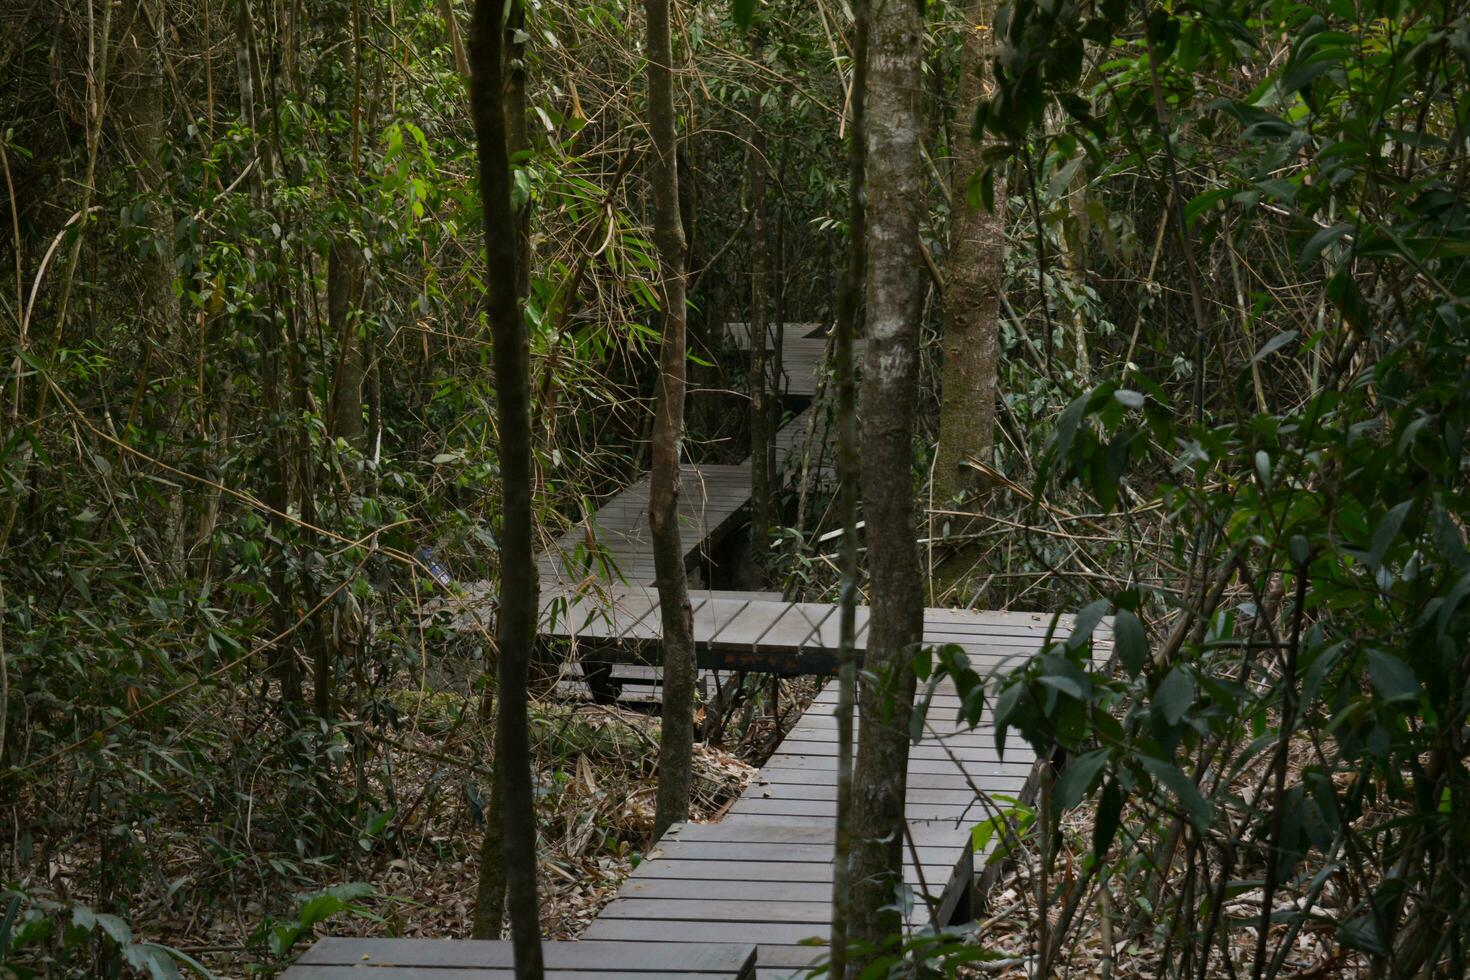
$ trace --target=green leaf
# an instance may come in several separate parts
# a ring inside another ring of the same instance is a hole
[[[1397,536],[1405,518],[1414,502],[1410,499],[1399,503],[1389,510],[1375,527],[1367,560],[1368,565],[1375,570],[1381,565],[1390,547]]]
[[[1094,750],[1073,759],[1057,781],[1053,791],[1052,800],[1053,814],[1058,817],[1078,804],[1091,786],[1110,757],[1110,749],[1103,748]]]
[[[1089,640],[1100,621],[1107,612],[1109,607],[1108,601],[1100,599],[1087,605],[1078,613],[1074,627],[1066,642],[1067,649],[1073,651],[1078,649]]]
[[[1137,677],[1143,667],[1147,657],[1147,642],[1144,627],[1140,619],[1130,609],[1118,609],[1115,615],[1114,624],[1114,645],[1120,662],[1130,677]]]
[[[1144,407],[1145,402],[1145,398],[1141,393],[1128,389],[1119,388],[1113,392],[1113,397],[1121,404],[1127,408],[1134,409],[1140,409]]]
[[[149,944],[133,944],[124,949],[124,956],[130,966],[139,971],[146,971],[153,980],[177,980],[180,976],[177,966],[167,950],[161,947]]]
[[[1187,668],[1181,664],[1172,669],[1154,694],[1153,704],[1161,713],[1165,721],[1171,726],[1178,725],[1195,699],[1196,689],[1194,681]]]
[[[1203,192],[1188,202],[1185,208],[1184,215],[1187,224],[1192,226],[1200,215],[1235,193],[1234,188],[1219,188]]]
[[[1299,333],[1295,330],[1286,330],[1277,334],[1265,343],[1252,358],[1252,363],[1259,362],[1297,337]]]
[[[1305,267],[1318,260],[1325,249],[1354,230],[1353,225],[1345,223],[1339,223],[1325,228],[1319,229],[1307,242],[1297,260],[1299,266]]]
[[[748,28],[753,20],[755,9],[755,0],[732,0],[731,11],[733,21],[741,28]]]
[[[310,899],[301,909],[299,915],[299,922],[303,931],[312,929],[319,923],[346,908],[348,904],[335,895],[327,894],[321,894]]]
[[[1419,685],[1411,668],[1395,655],[1375,650],[1368,653],[1369,673],[1374,687],[1384,699],[1391,703],[1417,700],[1420,692]]]
[[[1338,924],[1337,936],[1342,945],[1378,956],[1386,955],[1388,950],[1379,933],[1375,916],[1371,912]]]
[[[1105,785],[1100,796],[1097,812],[1094,818],[1092,845],[1094,855],[1100,858],[1107,852],[1120,825],[1123,798],[1117,779],[1110,779]]]
[[[1181,769],[1169,761],[1145,755],[1140,761],[1154,779],[1170,791],[1181,804],[1195,829],[1202,834],[1206,831],[1211,820],[1212,808],[1195,785]]]

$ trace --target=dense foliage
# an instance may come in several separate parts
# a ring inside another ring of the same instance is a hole
[[[1079,624],[1013,677],[981,678],[945,649],[938,670],[1057,764],[1036,801],[1004,801],[976,835],[1029,868],[1024,966],[1039,975],[1077,967],[1094,931],[1131,942],[1142,973],[1282,976],[1304,934],[1329,937],[1325,971],[1458,976],[1466,967],[1470,563],[1465,526],[1470,221],[1466,215],[1470,16],[1461,6],[1372,1],[928,3],[923,43],[920,398],[913,473],[930,605],[1079,611]],[[405,854],[466,862],[450,831],[485,817],[495,670],[491,631],[459,601],[498,577],[498,444],[461,0],[29,0],[0,8],[0,263],[0,416],[0,968],[78,975],[278,964],[332,914],[393,931],[399,913],[372,895]],[[648,468],[660,314],[649,188],[642,14],[635,3],[539,0],[512,39],[514,175],[531,361],[538,534],[547,540]],[[752,319],[752,271],[766,259],[765,313],[772,323],[830,321],[848,243],[847,154],[852,12],[841,2],[674,3],[675,96],[689,284],[688,459],[732,463],[749,453],[742,362],[720,344],[721,324]],[[932,493],[945,284],[955,215],[992,208],[1005,225],[995,446],[969,463],[984,479],[980,495],[947,501]],[[643,730],[594,731],[541,704],[532,715],[542,818],[587,851],[625,858],[639,836],[586,805],[587,760],[646,776]],[[839,591],[836,507],[821,456],[807,460],[756,577],[795,597],[832,601]],[[978,30],[990,47],[980,105],[959,102],[964,40]],[[765,237],[753,237],[752,165],[768,185]],[[982,142],[978,172],[955,173],[956,140]]]
[[[1073,632],[998,689],[997,719],[1068,764],[1042,801],[1042,972],[1063,958],[1075,916],[1111,889],[1119,915],[1151,933],[1170,975],[1278,975],[1302,930],[1333,929],[1343,971],[1358,952],[1379,976],[1461,975],[1466,968],[1467,711],[1470,707],[1470,555],[1466,549],[1467,328],[1466,102],[1470,31],[1463,11],[1376,2],[1156,9],[1056,7],[1016,2],[999,19],[998,91],[975,118],[1032,166],[1031,186],[1080,164],[1107,208],[1145,193],[1161,203],[1159,240],[1174,253],[1176,277],[1129,282],[1116,300],[1156,309],[1161,286],[1184,294],[1164,329],[1134,328],[1139,347],[1061,413],[1038,471],[1037,497],[1070,485],[1094,503],[1125,546]],[[1074,874],[1061,875],[1058,817],[1087,797],[1096,801],[1092,838]],[[1091,660],[1092,634],[1111,612],[1115,667]],[[950,656],[971,693],[973,719],[982,701],[978,680]]]

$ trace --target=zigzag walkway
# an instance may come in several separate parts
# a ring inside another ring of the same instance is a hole
[[[825,957],[830,924],[836,756],[835,686],[827,683],[785,737],[759,775],[716,824],[677,824],[660,839],[579,941],[547,944],[548,978],[798,977]],[[969,916],[976,863],[971,828],[1021,797],[1038,762],[1028,746],[1013,734],[999,753],[989,711],[973,730],[956,722],[961,700],[948,681],[931,693],[921,738],[911,746],[906,795],[905,883],[914,897],[905,924],[909,930],[942,927]],[[562,536],[542,557],[542,635],[644,663],[658,662],[662,629],[646,527],[647,478],[605,503],[585,526]],[[828,677],[835,673],[838,638],[837,606],[786,601],[773,594],[693,590],[695,641],[700,667]],[[332,939],[319,942],[284,976],[289,980],[354,980],[358,967],[400,968],[394,975],[450,980],[511,975],[508,942]],[[1051,617],[1037,613],[927,609],[924,616],[923,643],[957,646],[982,674],[1005,671],[1035,653],[1046,639]],[[685,466],[681,509],[689,560],[737,525],[750,496],[749,462],[736,466]],[[825,341],[789,324],[783,349],[787,393],[809,397],[816,389]],[[803,411],[776,437],[784,454],[801,444],[808,429]],[[1094,634],[1093,655],[1101,660],[1111,653],[1111,624],[1105,621]],[[857,609],[857,649],[865,650],[868,608]],[[736,329],[736,343],[748,346],[749,333]],[[1060,617],[1056,630],[1070,631],[1071,617]]]

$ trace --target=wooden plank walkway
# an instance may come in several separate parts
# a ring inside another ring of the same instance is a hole
[[[360,980],[368,976],[389,980],[488,980],[515,976],[512,944],[507,941],[327,938],[319,941],[282,975],[282,980]],[[755,950],[752,944],[638,944],[579,941],[542,943],[546,980],[742,980],[755,976]]]
[[[782,332],[781,361],[782,370],[781,393],[787,397],[801,398],[814,396],[819,388],[822,376],[827,367],[824,357],[827,341],[825,325],[817,323],[786,323]],[[749,325],[741,322],[726,323],[727,336],[738,350],[749,350],[751,343]],[[767,324],[767,351],[775,349],[776,324]],[[860,357],[865,343],[860,339],[854,342],[854,355]]]
[[[839,621],[833,604],[788,601],[772,594],[691,590],[694,638],[699,666],[704,669],[753,670],[787,676],[836,675]],[[570,641],[597,651],[599,659],[656,665],[661,655],[661,620],[657,591],[650,587],[613,586],[578,594],[543,589],[542,635]],[[925,611],[924,643],[936,646],[958,644],[974,662],[993,670],[1014,665],[1035,652],[1044,636],[1051,617],[1038,613],[930,609]],[[865,651],[869,610],[860,605],[855,612],[856,650]],[[1071,628],[1066,616],[1057,627],[1061,633]]]
[[[766,980],[796,978],[825,958],[829,938],[836,764],[835,685],[828,683],[816,696],[754,780],[716,824],[677,824],[658,842],[577,942],[547,944],[548,977],[663,978],[753,975],[730,969],[745,943],[755,943],[754,975]],[[956,720],[962,703],[952,683],[944,682],[930,696],[921,739],[910,748],[906,799],[905,884],[912,899],[904,928],[915,932],[964,920],[970,912],[977,862],[971,829],[1020,798],[1037,760],[1024,740],[1012,733],[999,753],[989,708],[973,730]],[[509,943],[393,940],[322,940],[286,976],[286,980],[350,980],[349,967],[392,964],[414,977],[441,980],[507,975]],[[956,643],[983,674],[1003,670],[1043,644],[1051,618],[1040,614],[930,609],[925,614],[925,643]],[[657,635],[656,596],[649,590],[629,590],[607,615],[608,631],[650,639]],[[816,606],[711,591],[704,603]],[[1094,635],[1093,657],[1103,661],[1111,654],[1111,623],[1105,620]],[[833,614],[831,607],[802,642],[836,643],[821,631]],[[727,629],[737,617],[701,619],[711,631]],[[1055,624],[1058,638],[1071,630],[1074,618],[1065,615]]]
[[[588,940],[701,943],[752,940],[758,942],[757,971],[761,978],[796,977],[824,958],[829,934],[836,761],[835,684],[824,687],[744,793],[718,824],[676,826],[659,842],[584,934]],[[905,883],[914,895],[907,929],[946,925],[969,914],[975,869],[972,828],[1019,798],[1037,759],[1019,736],[1008,736],[1004,758],[997,752],[989,710],[974,730],[955,721],[961,703],[952,685],[943,684],[933,694],[921,740],[911,747],[908,773]],[[999,669],[1015,649],[1034,651],[1045,638],[1046,616],[931,610],[926,614],[925,641],[959,641],[981,672]],[[1110,654],[1110,624],[1103,624],[1093,654],[1102,659]],[[1013,639],[1001,660],[977,637]],[[1073,622],[1067,616],[1058,626],[1069,631]]]
[[[648,521],[650,479],[646,476],[605,502],[586,522],[563,533],[538,557],[538,569],[543,585],[554,584],[564,590],[598,582],[652,583],[655,577],[652,539]],[[738,517],[748,506],[750,495],[750,467],[748,462],[735,465],[682,465],[678,511],[687,564],[694,563],[705,549],[739,525]]]
[[[548,977],[750,976],[749,944],[756,943],[755,970],[761,978],[794,977],[824,957],[830,922],[836,755],[835,685],[827,684],[817,695],[751,784],[717,824],[678,824],[660,840],[578,942],[547,944]],[[1038,762],[1026,742],[1013,733],[999,752],[989,709],[973,730],[956,721],[961,702],[951,681],[933,691],[922,738],[911,747],[907,776],[905,881],[913,898],[905,928],[915,930],[946,925],[968,914],[976,867],[971,828],[1020,797]],[[605,502],[584,524],[560,536],[541,557],[541,635],[573,644],[587,671],[613,664],[655,681],[662,651],[660,614],[647,521],[647,477]],[[705,670],[748,670],[788,675],[834,675],[837,667],[838,613],[836,605],[786,601],[777,594],[692,590],[697,663]],[[358,966],[392,966],[432,980],[505,975],[510,944],[395,940],[323,940],[285,975],[291,980],[338,980]],[[1059,639],[1072,630],[1073,618],[1033,613],[930,609],[924,615],[923,643],[958,646],[982,675],[1001,674],[1036,653],[1054,628]],[[741,522],[750,497],[750,460],[736,466],[684,466],[680,510],[688,564]],[[815,324],[788,324],[783,343],[784,393],[809,398],[818,388],[826,340]],[[804,448],[811,405],[780,429],[775,439],[783,466]],[[1104,660],[1111,651],[1111,622],[1104,621],[1094,635],[1093,655]],[[869,609],[857,609],[856,651],[865,652]],[[729,331],[738,347],[751,341],[742,323]]]

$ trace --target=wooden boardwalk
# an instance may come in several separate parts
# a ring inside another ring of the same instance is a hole
[[[824,958],[830,923],[836,753],[835,688],[828,683],[794,725],[755,779],[718,823],[676,825],[658,842],[578,942],[547,944],[548,977],[701,977],[750,975],[750,944],[756,944],[755,971],[763,978],[795,976]],[[905,883],[913,900],[906,918],[910,930],[944,926],[969,915],[976,863],[971,828],[1020,798],[1038,763],[1027,743],[1012,734],[1000,753],[988,712],[973,730],[955,721],[961,703],[951,682],[934,690],[922,736],[909,750]],[[584,523],[559,537],[541,556],[541,635],[570,644],[587,674],[617,667],[654,681],[661,656],[661,620],[647,520],[647,477],[607,501]],[[691,590],[696,654],[700,668],[831,677],[837,669],[838,611],[833,604],[786,601],[777,594]],[[323,940],[286,975],[291,980],[348,980],[347,970],[389,964],[430,980],[501,976],[510,963],[508,943],[387,940]],[[982,674],[1001,674],[1037,652],[1053,628],[1063,638],[1073,619],[1034,613],[928,609],[922,637],[927,646],[956,646]],[[743,522],[750,495],[750,463],[729,466],[685,466],[681,473],[680,515],[688,565]],[[783,341],[784,393],[806,399],[816,392],[824,365],[825,337],[791,323]],[[804,448],[811,405],[775,437],[783,462]],[[1104,621],[1094,635],[1094,656],[1109,656],[1112,624]],[[869,610],[858,607],[856,649],[865,653]],[[749,334],[734,324],[734,341],[748,346]],[[484,584],[467,588],[469,600],[489,589]]]
[[[771,594],[691,590],[695,647],[699,665],[703,669],[754,670],[786,676],[832,675],[836,673],[839,622],[834,604],[787,601]],[[578,594],[561,592],[552,587],[543,591],[542,635],[574,642],[605,660],[657,664],[661,655],[661,620],[658,594],[653,588],[615,586]],[[977,663],[992,669],[1014,664],[1036,651],[1050,618],[1038,613],[981,612],[951,609],[929,609],[925,614],[924,643],[936,646],[957,644]],[[860,654],[865,649],[869,610],[862,605],[855,611],[856,647]]]
[[[796,977],[825,957],[830,918],[836,756],[835,683],[822,689],[745,792],[717,824],[683,824],[670,829],[584,934],[585,939],[642,943],[718,943],[753,939],[758,943],[757,972],[761,978]],[[1008,737],[1004,757],[998,752],[989,711],[974,730],[955,721],[961,703],[952,685],[942,684],[932,696],[921,741],[911,746],[907,778],[905,883],[913,897],[908,929],[946,925],[969,916],[976,863],[971,828],[1020,798],[1037,761],[1029,746],[1015,734]],[[1024,613],[974,613],[935,609],[925,612],[925,641],[960,644],[980,672],[997,671],[1035,650],[1044,640],[1048,618]],[[1111,652],[1110,624],[1104,623],[1095,635],[1094,656],[1104,660]],[[1071,630],[1070,616],[1057,624],[1062,635]]]
[[[515,977],[511,943],[504,941],[326,938],[317,943],[283,974],[282,980],[362,980],[366,977],[407,980],[488,980]],[[745,980],[754,976],[755,948],[750,944],[631,944],[578,941],[542,943],[546,979],[551,980]]]
[[[780,387],[783,397],[802,398],[814,396],[820,386],[822,376],[828,366],[826,362],[827,336],[823,325],[816,323],[786,323],[782,332],[781,359],[782,374]],[[726,324],[727,334],[733,345],[740,350],[747,350],[751,347],[749,325],[737,322]],[[767,351],[775,350],[776,324],[767,324]],[[861,339],[854,342],[854,356],[861,355],[864,345]]]

